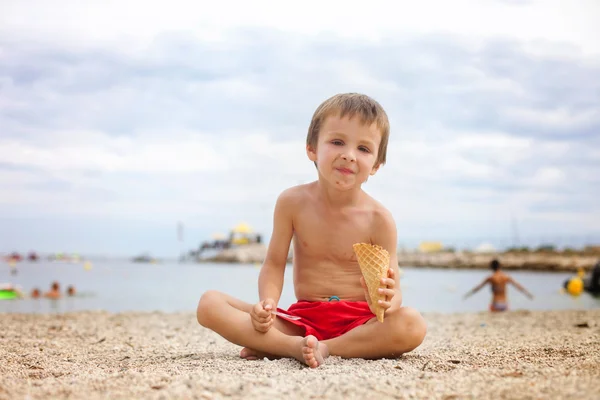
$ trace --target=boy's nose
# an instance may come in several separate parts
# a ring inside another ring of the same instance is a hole
[[[353,153],[349,152],[350,153],[343,153],[342,155],[342,159],[345,161],[349,162],[353,162],[355,161],[355,157]]]

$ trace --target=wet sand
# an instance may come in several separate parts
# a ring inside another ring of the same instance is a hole
[[[412,398],[435,399],[539,399],[562,398],[593,399],[600,391],[600,310],[539,312],[515,311],[502,314],[478,313],[445,315],[441,314],[424,314],[428,324],[428,334],[422,346],[398,359],[374,360],[328,358],[326,364],[317,369],[309,369],[293,359],[249,361],[238,359],[240,347],[230,344],[219,336],[199,326],[193,313],[129,313],[81,312],[56,315],[0,314],[0,399],[95,398],[128,399],[134,398],[155,399],[250,399],[275,398],[298,399],[321,398],[327,399]]]

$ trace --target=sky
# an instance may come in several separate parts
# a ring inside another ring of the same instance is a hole
[[[374,97],[386,110],[392,123],[387,162],[363,187],[391,211],[396,221],[400,247],[412,248],[422,241],[436,241],[462,249],[486,242],[498,247],[552,243],[566,247],[600,242],[600,40],[600,1],[531,0],[381,1],[305,1],[295,4],[278,1],[133,1],[7,0],[0,3],[0,251],[76,252],[81,254],[133,256],[143,252],[173,258],[243,221],[270,239],[275,199],[284,188],[316,180],[316,172],[305,151],[306,133],[314,110],[325,99],[339,92],[361,92]],[[184,224],[183,241],[177,240],[177,222]]]

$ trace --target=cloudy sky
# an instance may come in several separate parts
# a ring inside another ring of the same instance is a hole
[[[275,199],[283,188],[316,179],[314,167],[305,155],[304,142],[311,115],[322,100],[338,92],[360,91],[375,97],[389,113],[392,127],[387,164],[364,188],[390,208],[398,223],[400,245],[412,247],[422,240],[437,240],[460,247],[490,242],[498,246],[520,243],[556,242],[561,245],[600,241],[600,40],[600,2],[593,0],[492,0],[418,1],[327,2],[235,1],[206,2],[171,0],[167,2],[124,1],[10,0],[0,4],[0,251],[65,251],[92,254],[133,255],[147,250],[157,256],[173,256],[244,220],[269,238]],[[176,221],[185,224],[184,244],[177,241]]]

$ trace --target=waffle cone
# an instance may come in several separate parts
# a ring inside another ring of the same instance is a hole
[[[383,286],[380,279],[387,276],[389,267],[390,257],[389,252],[380,246],[363,243],[357,243],[352,246],[357,257],[360,268],[366,284],[371,302],[374,307],[376,316],[379,322],[383,322],[384,318],[384,309],[378,304],[378,300],[385,300],[385,295],[378,293],[378,289]]]

